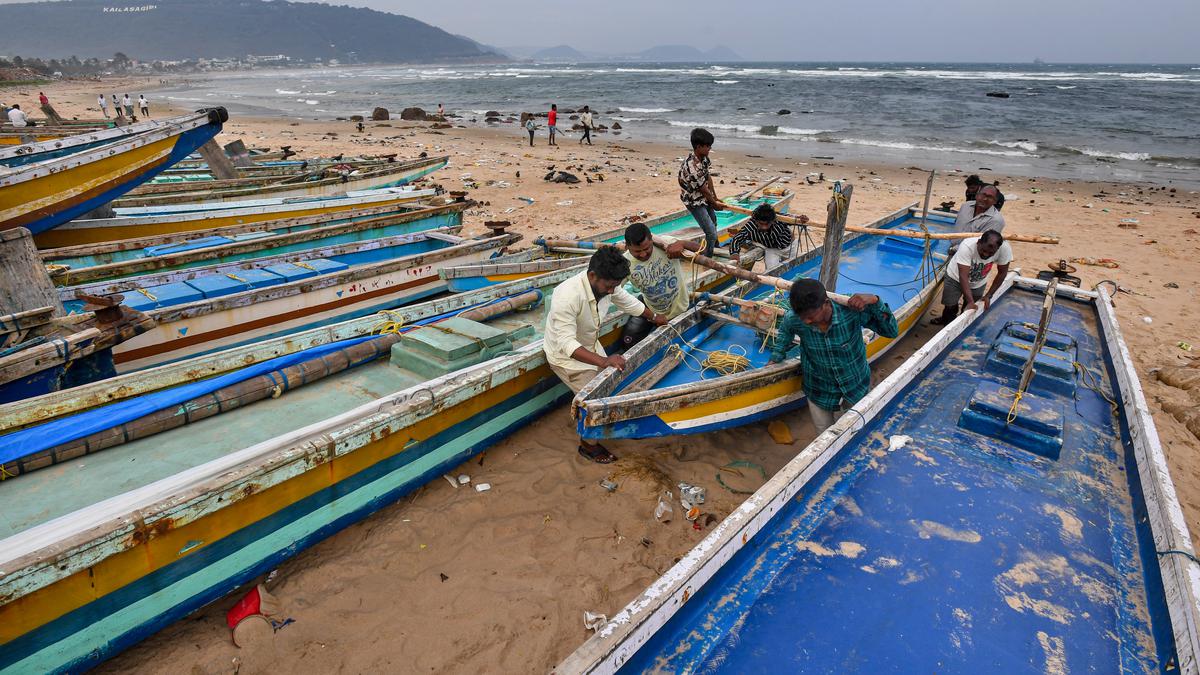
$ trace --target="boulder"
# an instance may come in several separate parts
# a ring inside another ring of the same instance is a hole
[[[561,114],[573,114],[577,112],[576,109],[572,108],[564,108],[557,111]]]
[[[614,122],[612,126],[611,125],[611,129],[615,130],[619,130],[623,128],[622,125],[618,122]]]
[[[485,113],[485,118],[488,117],[500,117],[500,113],[496,111],[490,110]]]
[[[780,115],[788,115],[792,112],[788,109],[780,109],[777,114]]]
[[[349,119],[353,122],[360,122],[364,121],[364,117],[361,115],[352,115]]]
[[[375,107],[371,116],[372,121],[386,121],[390,119],[389,112],[385,107]]]
[[[580,131],[584,129],[585,128],[583,124],[577,123],[572,125],[571,129],[574,131]]]
[[[495,116],[487,116],[484,121],[487,123],[498,123],[501,121],[499,117]]]
[[[453,125],[449,123],[441,122],[437,122],[431,125],[431,129],[449,129],[453,127]]]
[[[596,129],[601,131],[606,130],[610,127],[603,124],[597,124]]]
[[[413,121],[426,121],[430,116],[422,109],[418,107],[409,107],[402,110],[400,117],[402,120]],[[433,119],[437,119],[435,115]]]
[[[527,121],[535,117],[535,115],[531,113],[526,112],[522,112],[520,116],[519,123],[523,127]]]
[[[580,119],[580,116],[578,115],[571,115],[567,118],[570,120],[576,120]]]

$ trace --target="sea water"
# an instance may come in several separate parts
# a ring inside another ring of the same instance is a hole
[[[590,105],[602,125],[620,121],[622,139],[667,141],[686,149],[689,130],[700,125],[717,134],[717,160],[722,147],[801,160],[830,157],[838,161],[874,160],[933,168],[1104,180],[1134,180],[1200,187],[1200,65],[849,63],[790,63],[664,64],[623,62],[603,64],[546,64],[348,67],[284,71],[266,70],[199,75],[157,93],[179,104],[222,103],[235,112],[325,119],[370,113],[375,106],[385,106],[394,114],[411,105],[435,112],[440,102],[464,124],[485,125],[483,113],[493,110],[509,115],[525,111],[544,112],[553,101],[562,109]],[[988,97],[989,92],[1008,93],[1008,98]],[[572,124],[564,113],[559,129]]]

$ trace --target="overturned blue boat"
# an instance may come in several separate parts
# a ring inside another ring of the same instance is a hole
[[[1200,571],[1156,431],[1108,296],[1012,276],[987,313],[969,312],[950,324],[717,526],[695,548],[558,666],[558,673],[595,672],[1197,672]]]

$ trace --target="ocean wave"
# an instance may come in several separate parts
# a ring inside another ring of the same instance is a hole
[[[706,122],[683,121],[675,120],[666,120],[670,126],[681,127],[701,127],[709,129],[715,129],[731,131],[739,131],[749,133],[757,133],[762,129],[761,125],[732,124],[728,123]]]
[[[702,122],[671,120],[666,120],[667,124],[676,127],[700,127],[719,130],[739,132],[739,134],[748,134],[754,138],[767,138],[776,139],[782,135],[790,136],[811,137],[830,132],[829,130],[800,128],[786,126],[770,125],[724,123],[716,122]]]
[[[1091,157],[1111,159],[1120,159],[1134,161],[1146,161],[1151,159],[1151,154],[1142,152],[1130,152],[1108,151],[1095,149],[1087,146],[1081,147],[1068,146],[1068,150]]]
[[[713,82],[716,84],[735,84],[739,82],[739,80],[714,80]]]
[[[1077,88],[1077,86],[1075,85],[1055,85],[1056,90],[1057,89],[1064,90],[1069,90]]]
[[[658,113],[673,112],[677,110],[673,108],[650,108],[624,107],[618,106],[618,110],[623,112],[644,113]]]
[[[653,118],[639,117],[631,117],[611,115],[609,119],[622,122],[638,122],[651,120]]]
[[[296,95],[301,93],[300,91],[281,89],[275,89],[275,93],[282,95]]]
[[[946,152],[1016,157],[1030,157],[1035,156],[1020,150],[993,150],[978,148],[965,148],[949,146],[929,146],[900,141],[883,141],[863,139],[846,138],[836,141],[842,144],[857,145],[906,150],[923,150],[939,152]]]
[[[1033,153],[1039,149],[1037,144],[1033,142],[1024,140],[1012,141],[1005,141],[989,140],[988,144],[1009,148],[1018,149]]]

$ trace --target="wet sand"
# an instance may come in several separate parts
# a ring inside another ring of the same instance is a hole
[[[752,460],[774,473],[813,437],[806,412],[785,419],[797,443],[782,446],[770,438],[763,423],[735,431],[657,441],[613,443],[613,451],[629,460],[610,468],[586,463],[576,455],[569,411],[563,406],[455,470],[492,485],[490,492],[454,488],[441,479],[282,565],[268,586],[294,622],[276,633],[273,643],[259,650],[242,650],[233,645],[223,615],[237,598],[232,596],[170,627],[102,667],[101,672],[417,672],[545,672],[586,639],[583,610],[612,615],[704,536],[680,516],[665,525],[652,518],[659,486],[644,477],[618,476],[619,490],[610,494],[597,484],[625,464],[658,467],[671,482],[688,481],[708,487],[706,511],[723,518],[743,499],[716,484],[717,468],[732,460]],[[1150,369],[1193,363],[1200,352],[1184,352],[1178,342],[1200,345],[1196,290],[1200,283],[1200,196],[1184,189],[1148,184],[1114,184],[1010,177],[979,170],[987,158],[958,157],[946,165],[914,167],[851,165],[809,157],[762,158],[721,151],[720,136],[713,154],[719,195],[735,194],[779,174],[797,194],[790,211],[823,220],[831,179],[844,178],[856,185],[849,222],[866,222],[923,197],[927,169],[938,169],[932,202],[962,201],[962,176],[976,172],[1001,181],[1009,232],[1055,234],[1063,240],[1057,247],[1014,243],[1015,264],[1031,275],[1060,258],[1112,258],[1118,269],[1078,265],[1086,289],[1103,279],[1113,279],[1130,292],[1118,294],[1117,305],[1195,542],[1200,526],[1200,441],[1161,406],[1181,393],[1156,381]],[[219,141],[241,139],[252,146],[290,145],[304,156],[337,154],[450,154],[451,164],[432,178],[449,189],[467,189],[481,205],[467,213],[466,232],[481,233],[483,220],[508,219],[529,239],[540,234],[577,235],[615,227],[631,213],[657,215],[679,208],[674,170],[688,149],[625,141],[621,135],[596,134],[594,146],[578,146],[576,134],[560,137],[561,148],[547,148],[544,132],[533,149],[517,125],[432,130],[429,123],[372,122],[359,134],[350,122],[233,117]],[[92,117],[96,84],[66,82],[44,88],[61,113]],[[936,329],[924,322],[875,368],[878,378],[916,350]],[[552,184],[541,179],[552,168],[594,178],[592,183]],[[105,90],[138,91],[138,82],[105,85]],[[0,92],[5,101],[25,102],[17,90]],[[804,177],[823,172],[827,181],[809,185]],[[170,113],[152,101],[156,116]]]

